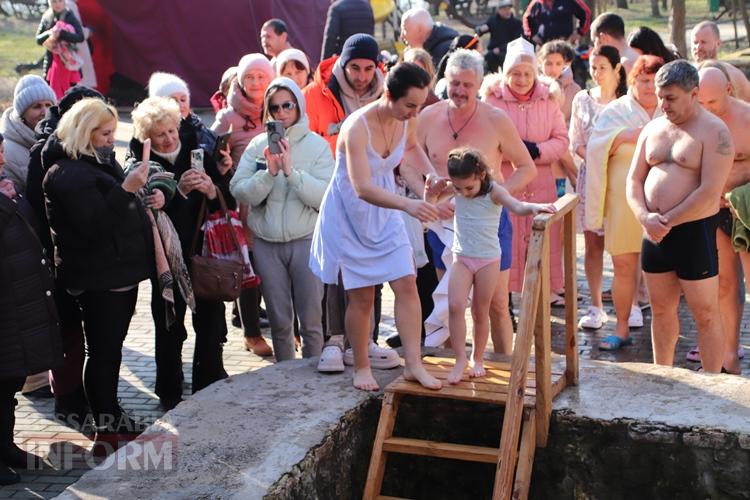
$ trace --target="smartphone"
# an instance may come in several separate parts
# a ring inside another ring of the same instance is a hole
[[[191,150],[191,168],[201,171],[205,171],[204,164],[204,153],[203,149],[197,149]]]
[[[267,166],[265,158],[256,158],[256,171],[265,170],[267,170]]]
[[[213,157],[214,157],[215,161],[219,162],[223,157],[220,151],[226,150],[230,138],[232,134],[232,131],[219,135],[217,139]]]
[[[271,120],[266,123],[266,130],[268,138],[268,142],[269,152],[273,154],[281,154],[281,149],[279,142],[284,136],[284,128],[281,121]]]

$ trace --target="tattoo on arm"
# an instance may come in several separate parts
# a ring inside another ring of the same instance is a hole
[[[719,138],[716,152],[721,155],[727,156],[732,154],[732,144],[730,135],[728,131],[723,130],[719,132]]]

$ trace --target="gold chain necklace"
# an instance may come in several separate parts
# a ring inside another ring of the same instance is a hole
[[[378,104],[376,107],[376,114],[379,124],[381,128],[381,134],[384,140],[386,147],[385,157],[390,156],[391,150],[391,146],[395,137],[396,127],[391,135],[391,140],[388,140],[385,134],[385,129],[380,116],[380,107]]]

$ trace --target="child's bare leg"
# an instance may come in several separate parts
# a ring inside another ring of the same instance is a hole
[[[449,315],[449,326],[451,342],[456,358],[456,362],[454,367],[447,379],[449,383],[454,384],[460,382],[467,363],[466,343],[466,322],[465,317],[467,298],[473,282],[474,276],[468,268],[456,259],[451,269],[451,274],[448,289]]]
[[[500,273],[497,260],[478,270],[474,276],[474,287],[472,301],[472,315],[474,327],[474,338],[472,356],[469,373],[470,377],[480,377],[486,374],[483,363],[483,358],[488,339],[490,326],[489,317],[490,304],[495,291],[495,286]]]
[[[379,386],[372,374],[370,367],[368,352],[369,337],[371,329],[371,316],[374,300],[374,287],[365,287],[347,291],[348,301],[345,317],[346,333],[354,354],[354,368],[353,385],[358,389],[368,391],[379,391]]]

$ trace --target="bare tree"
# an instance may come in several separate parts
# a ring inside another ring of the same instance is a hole
[[[661,16],[659,8],[659,0],[650,0],[651,8],[651,17],[660,18]]]
[[[685,33],[686,31],[685,21],[686,17],[686,11],[685,0],[672,0],[672,9],[669,21],[670,35],[670,42],[673,43],[681,54],[688,54],[687,49]]]
[[[746,31],[746,37],[750,43],[750,20],[748,16],[748,11],[746,1],[742,0],[739,3],[739,8],[742,18]]]
[[[616,0],[616,7],[622,9],[628,9],[628,4],[627,0]]]

